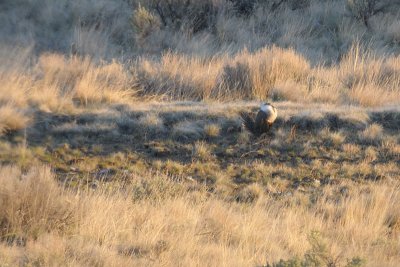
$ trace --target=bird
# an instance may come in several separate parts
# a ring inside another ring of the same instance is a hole
[[[265,133],[268,133],[276,119],[278,114],[277,110],[272,104],[268,103],[262,103],[258,112],[256,116],[255,121],[247,112],[241,112],[240,114],[244,128],[246,129],[255,136],[259,136]]]

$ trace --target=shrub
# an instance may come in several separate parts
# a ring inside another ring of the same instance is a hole
[[[291,267],[316,266],[337,267],[341,266],[350,267],[360,267],[364,265],[365,261],[358,257],[354,257],[346,262],[346,264],[340,262],[338,257],[334,257],[329,252],[326,243],[322,239],[320,233],[314,230],[309,236],[308,240],[312,248],[304,254],[303,260],[297,257],[287,260],[280,260],[279,262],[271,264],[267,264],[266,267]]]
[[[392,43],[399,45],[400,43],[400,21],[396,20],[398,21],[395,21],[388,26],[386,34],[387,34],[387,36]]]
[[[215,5],[212,0],[205,0],[201,1],[193,0],[151,0],[147,2],[148,8],[155,12],[158,16],[163,26],[175,29],[176,30],[182,30],[189,33],[195,33],[213,26],[216,20],[216,17],[218,13],[218,6]]]
[[[234,64],[229,64],[224,67],[221,80],[223,85],[224,90],[228,95],[233,97],[238,96],[242,96],[246,98],[251,98],[252,94],[252,82],[250,74],[250,69],[248,63],[237,62]]]
[[[152,33],[160,29],[161,23],[160,18],[149,11],[144,7],[139,5],[139,6],[133,13],[132,20],[131,20],[134,30],[135,31],[137,36],[136,37],[140,40],[147,37],[148,36]]]
[[[295,82],[289,80],[289,81],[278,82],[271,92],[271,97],[275,100],[287,100],[295,102],[302,102],[306,98],[307,92],[305,87]]]
[[[257,1],[258,0],[230,0],[233,4],[234,9],[236,14],[239,15],[248,16],[252,14]]]
[[[361,20],[364,24],[364,25],[368,27],[368,21],[369,17],[370,17],[376,13],[376,5],[377,1],[375,0],[347,0],[346,5],[346,6],[354,17],[359,20]]]
[[[293,10],[304,8],[309,6],[310,4],[310,0],[290,0],[288,1],[291,8]]]

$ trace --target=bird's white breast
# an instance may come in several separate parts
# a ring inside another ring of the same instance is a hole
[[[261,111],[265,112],[268,116],[268,121],[269,123],[273,123],[276,120],[277,116],[277,111],[274,107],[270,105],[262,104],[260,108]]]

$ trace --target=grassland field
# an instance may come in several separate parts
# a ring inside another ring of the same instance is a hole
[[[317,267],[400,266],[400,2],[384,0],[206,0],[92,1],[0,0],[0,160],[0,266],[212,266]],[[278,117],[270,132],[260,137],[253,136],[242,126],[241,111],[255,117],[261,102],[271,101],[278,111]]]
[[[25,265],[115,265],[121,263],[129,265],[230,265],[234,266],[276,264],[282,259],[301,262],[301,257],[313,256],[318,267],[333,262],[339,267],[351,260],[373,266],[396,266],[398,258],[400,148],[398,107],[370,108],[294,104],[289,102],[276,103],[280,115],[271,133],[261,138],[254,138],[242,128],[239,111],[257,111],[256,102],[218,103],[202,103],[186,102],[164,103],[153,102],[85,109],[77,114],[59,115],[43,112],[35,112],[34,123],[25,130],[4,135],[1,139],[2,183],[2,263]],[[307,240],[315,237],[314,245],[310,247]]]

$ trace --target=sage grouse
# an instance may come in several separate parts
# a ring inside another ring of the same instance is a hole
[[[244,127],[251,133],[256,136],[259,136],[263,134],[263,133],[267,133],[270,129],[277,117],[277,110],[274,106],[269,103],[265,103],[261,104],[260,109],[257,114],[255,120],[247,113],[243,112],[240,113]]]

